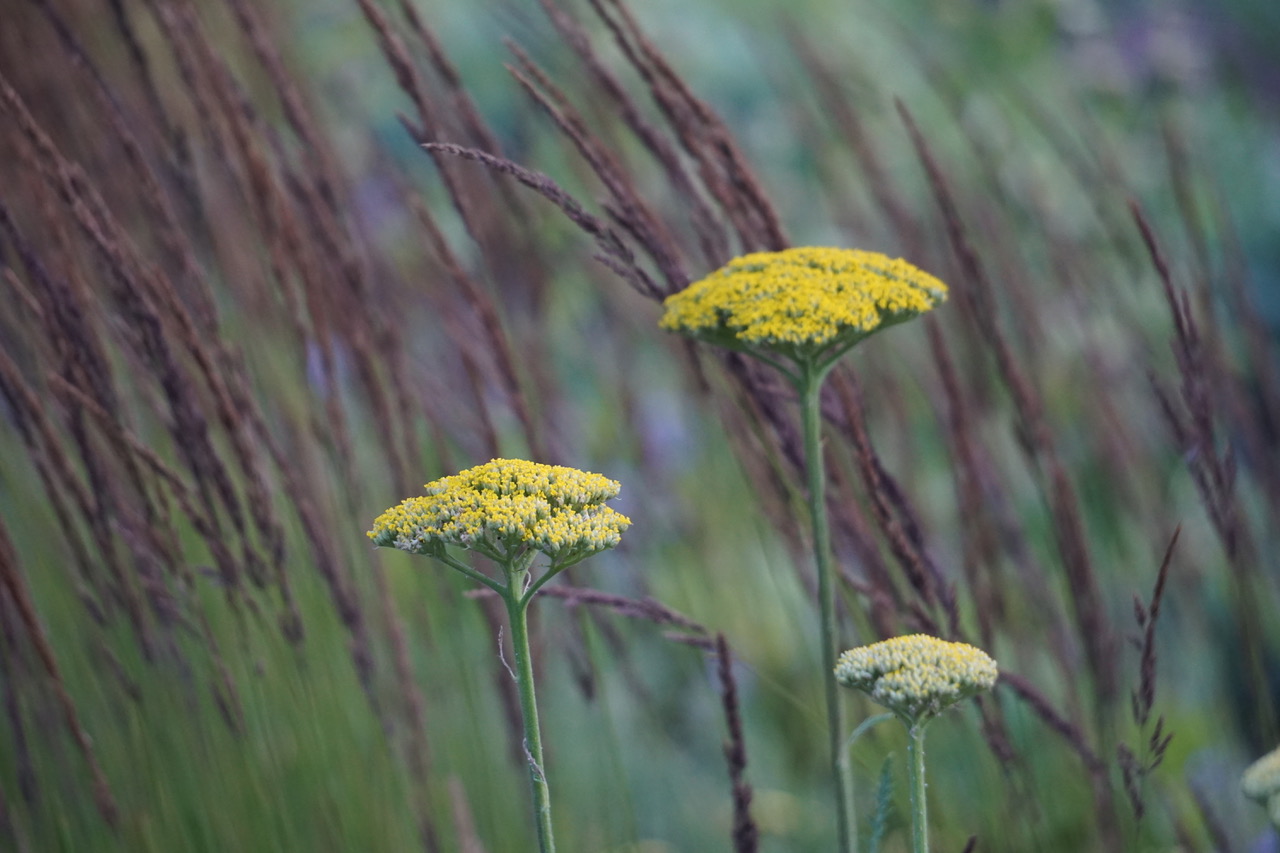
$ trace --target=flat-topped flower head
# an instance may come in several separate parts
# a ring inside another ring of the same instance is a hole
[[[873,332],[928,311],[946,299],[947,287],[939,280],[903,260],[870,251],[838,248],[805,247],[744,255],[665,300],[661,328],[738,349],[782,355],[796,361],[833,359]]]
[[[560,568],[617,545],[630,520],[604,504],[619,493],[620,484],[603,476],[567,467],[546,465],[522,460],[494,459],[487,463],[425,484],[425,496],[410,498],[380,514],[368,536],[378,545],[432,556],[440,554],[445,545],[463,546],[504,564],[533,550],[545,554]]]
[[[928,635],[918,634],[899,637],[848,650],[840,656],[835,669],[835,676],[839,684],[861,690],[911,724],[931,718],[963,699],[992,688],[998,676],[997,664],[989,655],[972,645],[944,641]]]
[[[1241,779],[1241,787],[1244,794],[1250,798],[1265,804],[1269,800],[1280,794],[1280,749],[1276,749],[1256,761],[1247,768]]]

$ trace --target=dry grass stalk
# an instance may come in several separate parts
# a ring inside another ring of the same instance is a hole
[[[639,266],[633,253],[618,233],[610,226],[584,209],[580,203],[562,189],[547,175],[527,169],[511,161],[479,150],[446,143],[428,142],[423,147],[429,151],[448,154],[481,163],[494,170],[510,176],[549,200],[576,225],[595,239],[600,251],[595,257],[643,294],[657,294],[659,290],[647,272]]]
[[[698,164],[700,178],[736,231],[743,251],[758,250],[779,251],[789,245],[777,214],[728,129],[707,104],[697,97],[638,26],[626,5],[619,0],[590,0],[592,8],[608,28],[628,61],[641,76],[687,154]]]
[[[538,594],[563,600],[567,608],[583,605],[603,608],[623,617],[648,621],[658,625],[668,625],[676,627],[695,635],[709,635],[709,630],[704,626],[651,598],[634,599],[589,588],[565,586],[557,583],[544,587]],[[466,591],[466,597],[484,600],[492,599],[495,594],[487,589],[479,588]]]
[[[855,385],[846,371],[837,371],[832,381],[840,400],[844,424],[855,451],[855,456],[874,515],[909,583],[919,597],[923,614],[930,608],[941,606],[948,617],[949,629],[953,635],[958,628],[954,599],[945,591],[940,573],[924,551],[924,540],[916,516],[906,504],[905,498],[871,446]],[[935,635],[939,633],[938,623],[929,616],[921,627],[924,632]]]
[[[1157,665],[1157,652],[1155,642],[1155,630],[1166,587],[1173,554],[1182,531],[1180,524],[1173,533],[1159,568],[1155,586],[1150,601],[1145,604],[1135,597],[1134,604],[1136,621],[1143,633],[1140,641],[1133,640],[1140,650],[1140,673],[1139,686],[1131,693],[1131,708],[1134,720],[1140,728],[1145,726],[1154,703]]]
[[[158,380],[176,417],[175,445],[187,455],[188,468],[194,473],[196,501],[179,491],[179,503],[203,535],[218,564],[229,595],[239,586],[237,563],[223,543],[227,537],[217,519],[225,511],[243,545],[239,559],[257,584],[265,580],[260,558],[248,539],[245,516],[252,518],[266,547],[266,562],[276,568],[275,580],[284,597],[282,624],[288,637],[301,639],[301,620],[292,602],[284,566],[283,536],[270,503],[259,457],[250,447],[271,444],[248,391],[235,355],[216,342],[213,354],[204,348],[196,325],[186,317],[180,301],[166,280],[148,273],[135,274],[140,264],[110,242],[110,218],[100,201],[88,196],[86,208],[99,212],[97,221],[82,215],[79,222],[115,272],[124,309],[136,314],[148,336],[132,341],[149,365],[158,368]],[[234,88],[224,69],[219,71],[206,48],[180,52],[183,57],[198,56],[206,65],[186,64],[185,78],[206,104],[218,103],[251,168],[259,192],[248,196],[275,198],[274,211],[295,224],[285,197],[274,191],[267,163],[253,141],[252,120],[227,93]],[[244,512],[230,484],[230,477],[202,437],[207,423],[190,414],[204,407],[208,397],[196,401],[186,396],[189,375],[176,364],[164,341],[176,336],[179,346],[195,359],[224,435],[229,438],[247,494],[248,512]],[[49,167],[43,170],[65,199],[80,199],[79,190],[89,185],[32,129],[26,134]],[[322,574],[329,578],[340,615],[360,636],[360,620],[332,559],[327,558],[326,537],[313,535],[310,540],[321,555],[317,562]],[[161,17],[174,44],[181,38],[202,46],[192,19],[167,9]],[[274,256],[280,260],[282,273],[288,258],[304,259],[296,224],[293,237]],[[304,502],[293,502],[314,534],[322,529]],[[233,709],[233,690],[224,679],[222,705]],[[304,492],[292,477],[285,476],[286,490],[295,496]],[[370,657],[356,644],[357,659],[367,661],[360,669],[368,675]],[[287,469],[283,454],[273,447],[271,455],[278,468]],[[213,495],[220,497],[218,511],[209,503]],[[210,124],[210,137],[217,138],[219,132]],[[208,318],[198,325],[210,330]]]
[[[998,684],[1006,686],[1028,705],[1049,727],[1063,738],[1080,758],[1091,775],[1096,776],[1106,774],[1106,766],[1086,740],[1084,735],[1077,726],[1059,714],[1048,699],[1026,679],[1014,673],[1002,670]]]
[[[417,125],[402,115],[401,120],[412,137],[421,144],[443,138],[445,126],[443,116],[439,115],[431,97],[426,83],[409,54],[402,38],[392,27],[384,12],[370,0],[357,0],[363,14],[377,36],[380,49],[394,72],[397,83],[413,103],[417,116]],[[483,227],[481,218],[474,209],[475,203],[465,189],[454,164],[434,151],[428,150],[439,171],[455,210],[467,231],[483,249],[493,248],[487,239],[488,231]]]
[[[112,295],[129,323],[128,345],[154,375],[165,403],[174,442],[194,476],[210,526],[216,530],[219,510],[225,511],[242,539],[245,533],[245,515],[227,471],[210,442],[207,420],[203,416],[201,403],[194,398],[186,370],[178,364],[172,343],[166,334],[166,318],[159,313],[168,301],[156,291],[162,289],[156,274],[146,271],[132,250],[129,242],[79,168],[62,157],[46,134],[38,127],[18,96],[7,84],[0,85],[0,95],[36,152],[37,166],[99,255],[115,285]],[[239,570],[234,562],[224,558],[219,563],[230,593],[239,587]],[[99,475],[94,484],[97,494],[110,494],[106,477]],[[212,551],[223,552],[220,534],[207,541]],[[190,325],[178,320],[179,333],[194,338]]]
[[[1146,734],[1146,728],[1154,704],[1157,672],[1157,653],[1155,643],[1155,630],[1164,596],[1175,547],[1181,534],[1181,525],[1174,531],[1160,566],[1151,599],[1145,604],[1135,596],[1134,601],[1135,619],[1142,634],[1141,639],[1131,638],[1140,653],[1139,684],[1130,694],[1131,715],[1141,734]],[[1116,748],[1125,790],[1136,818],[1141,820],[1147,810],[1142,790],[1143,782],[1161,763],[1174,734],[1164,732],[1164,716],[1160,715],[1144,744],[1140,745],[1141,753],[1126,744],[1121,744]]]
[[[730,259],[729,236],[689,174],[675,146],[667,136],[645,117],[642,111],[615,74],[600,58],[583,28],[553,0],[540,0],[541,5],[564,43],[578,56],[601,95],[601,101],[618,113],[625,125],[661,167],[666,180],[687,209],[692,232],[696,236],[704,266],[709,269],[719,267]],[[682,288],[687,282],[681,282],[677,289]]]
[[[427,236],[433,255],[462,296],[464,302],[480,324],[483,334],[480,339],[495,362],[508,399],[523,429],[525,440],[534,458],[548,458],[518,376],[513,344],[505,331],[495,302],[465,269],[445,239],[434,217],[420,198],[414,195],[409,202]],[[476,344],[476,337],[467,333],[450,300],[442,299],[448,318],[446,329],[454,336],[473,390],[485,429],[485,443],[491,458],[501,455],[497,434],[483,393],[479,361],[485,353]]]
[[[499,455],[502,404],[514,411],[531,449],[548,439],[533,428],[558,405],[524,331],[539,324],[547,263],[531,246],[516,190],[496,175],[435,157],[464,226],[481,251],[473,268],[456,258],[422,199],[405,191],[402,207],[417,212],[432,250],[403,262],[409,273],[373,262],[348,180],[261,10],[239,0],[221,6],[108,0],[120,56],[92,55],[104,42],[78,38],[86,11],[36,0],[14,19],[39,30],[50,55],[32,70],[0,68],[14,97],[1,96],[0,164],[20,203],[0,208],[1,287],[17,310],[0,320],[0,394],[66,543],[87,614],[104,625],[124,618],[160,661],[170,661],[175,626],[206,634],[183,588],[213,575],[244,619],[277,600],[284,634],[299,643],[304,633],[286,562],[311,561],[349,635],[359,677],[389,733],[415,719],[402,629],[380,586],[381,618],[366,613],[338,528],[368,484],[353,444],[369,417],[382,453],[380,478],[412,488],[423,445],[440,460],[481,451]],[[959,262],[959,324],[928,322],[939,422],[952,457],[965,580],[953,590],[929,557],[938,525],[921,512],[917,461],[886,464],[867,433],[918,429],[912,405],[887,393],[871,424],[855,402],[831,408],[828,452],[839,467],[828,493],[858,629],[886,636],[907,625],[931,627],[1015,641],[1028,620],[1047,627],[1055,680],[1074,677],[1080,647],[1100,689],[1108,637],[1065,439],[1054,436],[1038,387],[1051,373],[1028,342],[1043,325],[1030,288],[995,294],[990,284],[1027,275],[1029,255],[1053,269],[1064,294],[1083,299],[1094,273],[1064,236],[1047,228],[1043,245],[1017,245],[1016,214],[1041,215],[1045,198],[1022,198],[997,183],[994,143],[975,133],[966,137],[995,201],[962,210],[928,151],[920,151]],[[515,76],[605,188],[605,201],[588,225],[609,265],[651,299],[682,286],[691,268],[716,268],[735,252],[785,241],[779,218],[726,127],[690,90],[621,3],[595,0],[592,8],[657,107],[639,104],[604,60],[583,26],[552,0],[543,2],[548,20],[585,69],[580,88],[560,87],[517,48]],[[1162,392],[1162,403],[1215,527],[1243,585],[1254,581],[1263,539],[1245,523],[1229,434],[1270,501],[1280,503],[1272,437],[1280,406],[1265,327],[1245,296],[1240,252],[1227,260],[1230,309],[1245,330],[1239,371],[1230,362],[1233,333],[1202,308],[1214,276],[1212,242],[1231,233],[1225,213],[1208,223],[1183,139],[1172,126],[1166,134],[1174,193],[1192,251],[1197,308],[1182,294],[1169,298],[1181,386]],[[408,125],[419,142],[451,140],[497,157],[499,146],[437,38],[409,0],[391,4],[360,3],[417,115]],[[731,386],[716,402],[723,427],[765,509],[794,549],[799,536],[788,520],[799,450],[785,392],[735,356],[709,381],[700,356],[685,348],[698,387]],[[862,102],[850,107],[847,74],[796,35],[793,42],[826,114],[803,122],[817,133],[830,124],[846,145],[814,146],[830,168],[848,156],[861,166],[879,216],[872,222],[842,198],[850,235],[882,237],[918,254],[925,230],[891,180]],[[475,414],[452,414],[421,387],[397,321],[422,298],[409,282],[443,278],[451,284],[428,295],[457,346],[444,371],[475,395]],[[1016,436],[1046,498],[1066,584],[1048,584],[1035,551],[1036,526],[1017,516],[1018,483],[983,432],[1006,392],[1014,400]],[[1053,703],[1024,681],[1018,695],[1081,756],[1092,781],[1103,756],[1118,755],[1130,798],[1143,749],[1112,753],[1104,723],[1089,731],[1079,721],[1104,710],[1086,690]],[[1083,187],[1121,184],[1124,170],[1089,117],[1068,129],[1028,98],[1023,106]],[[253,330],[292,335],[297,403],[273,408],[253,354],[234,347],[243,308]],[[1090,408],[1099,455],[1129,462],[1120,484],[1142,498],[1138,474],[1161,455],[1140,445],[1106,396]],[[1143,631],[1139,676],[1128,705],[1141,726],[1154,715],[1156,583]],[[710,648],[708,632],[636,604],[579,593],[565,601],[673,626],[670,639]],[[611,128],[590,127],[585,115],[617,116],[668,185],[657,194],[638,164],[622,157]],[[54,69],[85,90],[73,113],[31,95],[34,76]],[[1102,195],[1086,200],[1119,264],[1137,260]],[[213,649],[214,700],[235,724],[235,686]],[[984,706],[984,731],[995,755],[1012,754],[994,709]],[[194,529],[218,571],[191,570],[184,543]],[[108,649],[103,667],[129,696],[137,685]],[[869,396],[889,391],[873,361],[861,377]],[[954,109],[962,98],[935,66],[926,69]],[[1055,587],[1083,589],[1073,620]],[[75,138],[87,119],[98,129],[98,153]],[[401,692],[379,698],[388,665]],[[213,309],[212,293],[232,306],[225,324]],[[1086,346],[1082,356],[1096,376],[1102,354]],[[412,775],[420,775],[410,743],[403,752]],[[993,233],[980,246],[975,222]],[[1096,153],[1076,142],[1095,135]]]
[[[717,662],[717,676],[720,683],[722,707],[730,736],[723,749],[728,765],[732,791],[733,807],[733,820],[731,836],[735,853],[755,853],[759,846],[759,831],[750,813],[752,789],[745,777],[747,757],[736,683],[732,670],[732,657],[724,635],[716,634],[715,643]]]
[[[3,696],[4,712],[12,744],[15,780],[19,796],[27,807],[35,806],[41,798],[41,783],[35,768],[28,728],[24,715],[22,697],[16,685],[37,683],[39,679],[34,663],[23,651],[30,644],[21,645],[20,620],[15,605],[8,595],[0,595],[0,612],[4,617],[0,622],[0,672],[4,677],[0,690]]]
[[[514,53],[519,67],[507,67],[522,87],[551,117],[608,190],[611,198],[606,207],[611,219],[645,249],[666,280],[666,288],[644,294],[655,299],[686,286],[690,279],[677,252],[675,239],[649,206],[640,196],[625,168],[603,142],[591,134],[581,116],[572,108],[567,98],[518,46],[509,42],[508,47]]]
[[[1255,736],[1261,743],[1273,742],[1277,728],[1274,699],[1267,687],[1266,663],[1267,649],[1259,603],[1258,553],[1254,539],[1240,511],[1235,489],[1237,469],[1235,453],[1230,445],[1219,451],[1213,389],[1225,384],[1214,369],[1187,293],[1176,288],[1167,262],[1152,229],[1139,206],[1132,202],[1130,208],[1159,279],[1173,320],[1174,334],[1171,344],[1180,379],[1177,401],[1153,376],[1150,381],[1166,421],[1184,455],[1202,503],[1221,542],[1232,571],[1231,586],[1235,623],[1246,678],[1247,708]]]
[[[1232,384],[1232,419],[1243,436],[1246,458],[1257,461],[1247,469],[1261,482],[1273,512],[1280,506],[1280,464],[1276,464],[1276,432],[1280,427],[1280,370],[1273,355],[1273,339],[1253,294],[1258,292],[1249,272],[1247,257],[1234,219],[1227,207],[1221,187],[1215,186],[1211,202],[1218,232],[1224,245],[1223,271],[1218,279],[1225,284],[1224,295],[1232,317],[1243,333],[1243,349],[1244,375]]]
[[[1039,475],[1049,504],[1058,553],[1069,585],[1079,641],[1083,646],[1102,709],[1110,703],[1117,689],[1114,642],[1095,571],[1092,565],[1075,491],[1056,448],[1044,414],[1043,404],[1020,365],[999,325],[992,288],[978,256],[968,238],[953,195],[942,172],[909,112],[900,102],[896,105],[929,181],[961,273],[961,304],[968,306],[969,318],[979,332],[981,340],[991,348],[1000,376],[1013,399],[1017,420],[1017,433],[1026,456]]]
[[[416,680],[410,651],[403,624],[385,574],[381,567],[374,567],[374,577],[381,613],[393,651],[393,662],[407,737],[407,763],[414,785],[413,800],[421,844],[425,853],[438,853],[442,848],[432,815],[431,758],[425,728],[425,704]]]
[[[925,318],[932,358],[937,367],[945,399],[945,435],[954,461],[956,501],[964,545],[961,565],[964,572],[967,590],[974,601],[981,647],[992,648],[994,625],[1002,621],[1007,611],[1004,588],[1007,580],[1000,575],[1000,538],[993,510],[1002,503],[1000,496],[992,494],[996,486],[978,462],[979,448],[972,426],[974,420],[969,399],[961,390],[959,377],[941,330],[933,318]]]
[[[106,777],[95,755],[91,738],[80,720],[73,701],[61,676],[56,656],[38,617],[25,580],[18,565],[18,558],[6,527],[0,522],[0,582],[8,600],[16,610],[29,640],[35,648],[57,699],[67,730],[79,749],[92,777],[94,801],[105,822],[114,829],[118,826],[119,811]]]
[[[30,848],[24,835],[19,833],[14,824],[7,797],[0,789],[0,837],[6,841],[16,853],[28,853]]]
[[[861,568],[865,580],[855,579],[847,558],[841,561],[841,572],[847,585],[866,598],[869,621],[876,637],[885,638],[903,633],[901,615],[906,609],[902,593],[877,545],[871,521],[866,516],[860,499],[853,486],[854,474],[845,475],[843,466],[831,465],[828,472],[833,494],[832,516],[834,549],[837,554],[849,553],[853,558],[852,562]],[[857,607],[853,615],[857,620]]]
[[[882,157],[859,115],[849,91],[845,89],[836,71],[814,46],[809,37],[794,26],[788,26],[786,33],[792,51],[800,61],[814,85],[814,93],[822,112],[838,132],[842,141],[848,144],[849,152],[860,167],[874,204],[874,218],[887,220],[886,232],[912,249],[909,256],[917,256],[921,236],[919,226],[892,185]]]
[[[460,853],[486,853],[486,849],[477,832],[471,808],[462,781],[456,776],[449,776],[448,785],[453,822],[458,840]]]

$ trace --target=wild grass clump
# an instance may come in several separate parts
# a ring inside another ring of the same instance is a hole
[[[0,847],[22,850],[527,850],[523,693],[504,668],[497,637],[512,615],[494,586],[468,591],[395,549],[369,550],[365,522],[427,481],[498,458],[608,471],[626,486],[613,511],[636,523],[624,541],[590,549],[597,588],[584,586],[565,551],[527,608],[528,665],[548,743],[536,766],[557,784],[555,836],[564,850],[832,850],[840,834],[831,767],[850,733],[829,721],[873,717],[871,699],[846,691],[832,713],[834,652],[914,633],[983,649],[1001,663],[994,691],[931,723],[928,831],[934,850],[1243,850],[1272,829],[1238,785],[1249,761],[1275,747],[1280,656],[1273,571],[1280,497],[1279,393],[1264,151],[1274,130],[1258,58],[1238,36],[1262,27],[1207,28],[1143,3],[1085,21],[1073,4],[1033,5],[997,19],[983,6],[949,5],[945,22],[913,4],[814,4],[766,31],[712,5],[674,27],[658,8],[605,0],[541,3],[542,15],[453,14],[404,0],[287,4],[33,0],[6,10],[0,33]],[[903,732],[861,728],[846,767],[867,843],[886,851],[908,844],[911,786],[880,772]],[[743,295],[770,284],[771,259],[805,258],[764,301],[702,306],[673,325],[716,348],[659,332],[665,308],[742,274]],[[818,306],[843,293],[823,332],[786,330],[802,278],[817,276]],[[844,356],[867,332],[924,314]],[[494,55],[507,35],[508,76]]]

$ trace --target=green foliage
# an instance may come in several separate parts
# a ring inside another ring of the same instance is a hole
[[[868,853],[879,853],[894,816],[893,800],[894,796],[893,783],[893,761],[891,755],[886,755],[881,765],[876,788],[875,809],[871,816],[867,847]]]

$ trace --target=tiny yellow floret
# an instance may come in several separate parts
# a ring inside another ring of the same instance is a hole
[[[977,647],[963,643],[948,642],[928,635],[918,634],[899,637],[848,650],[841,655],[835,668],[835,677],[842,685],[860,690],[911,723],[928,719],[967,697],[991,688],[999,675],[996,661]]]
[[[487,463],[425,484],[425,496],[410,498],[380,514],[368,535],[376,544],[431,556],[447,544],[469,549],[503,562],[531,549],[547,555],[555,563],[568,563],[617,545],[631,520],[603,504],[618,495],[620,484],[603,476],[566,467],[546,465],[522,460],[494,459]]]
[[[665,300],[661,328],[718,343],[775,352],[797,359],[835,351],[836,355],[874,331],[924,313],[945,300],[948,288],[938,279],[903,260],[870,251],[843,248],[801,247],[775,252],[754,253],[742,256]]]

